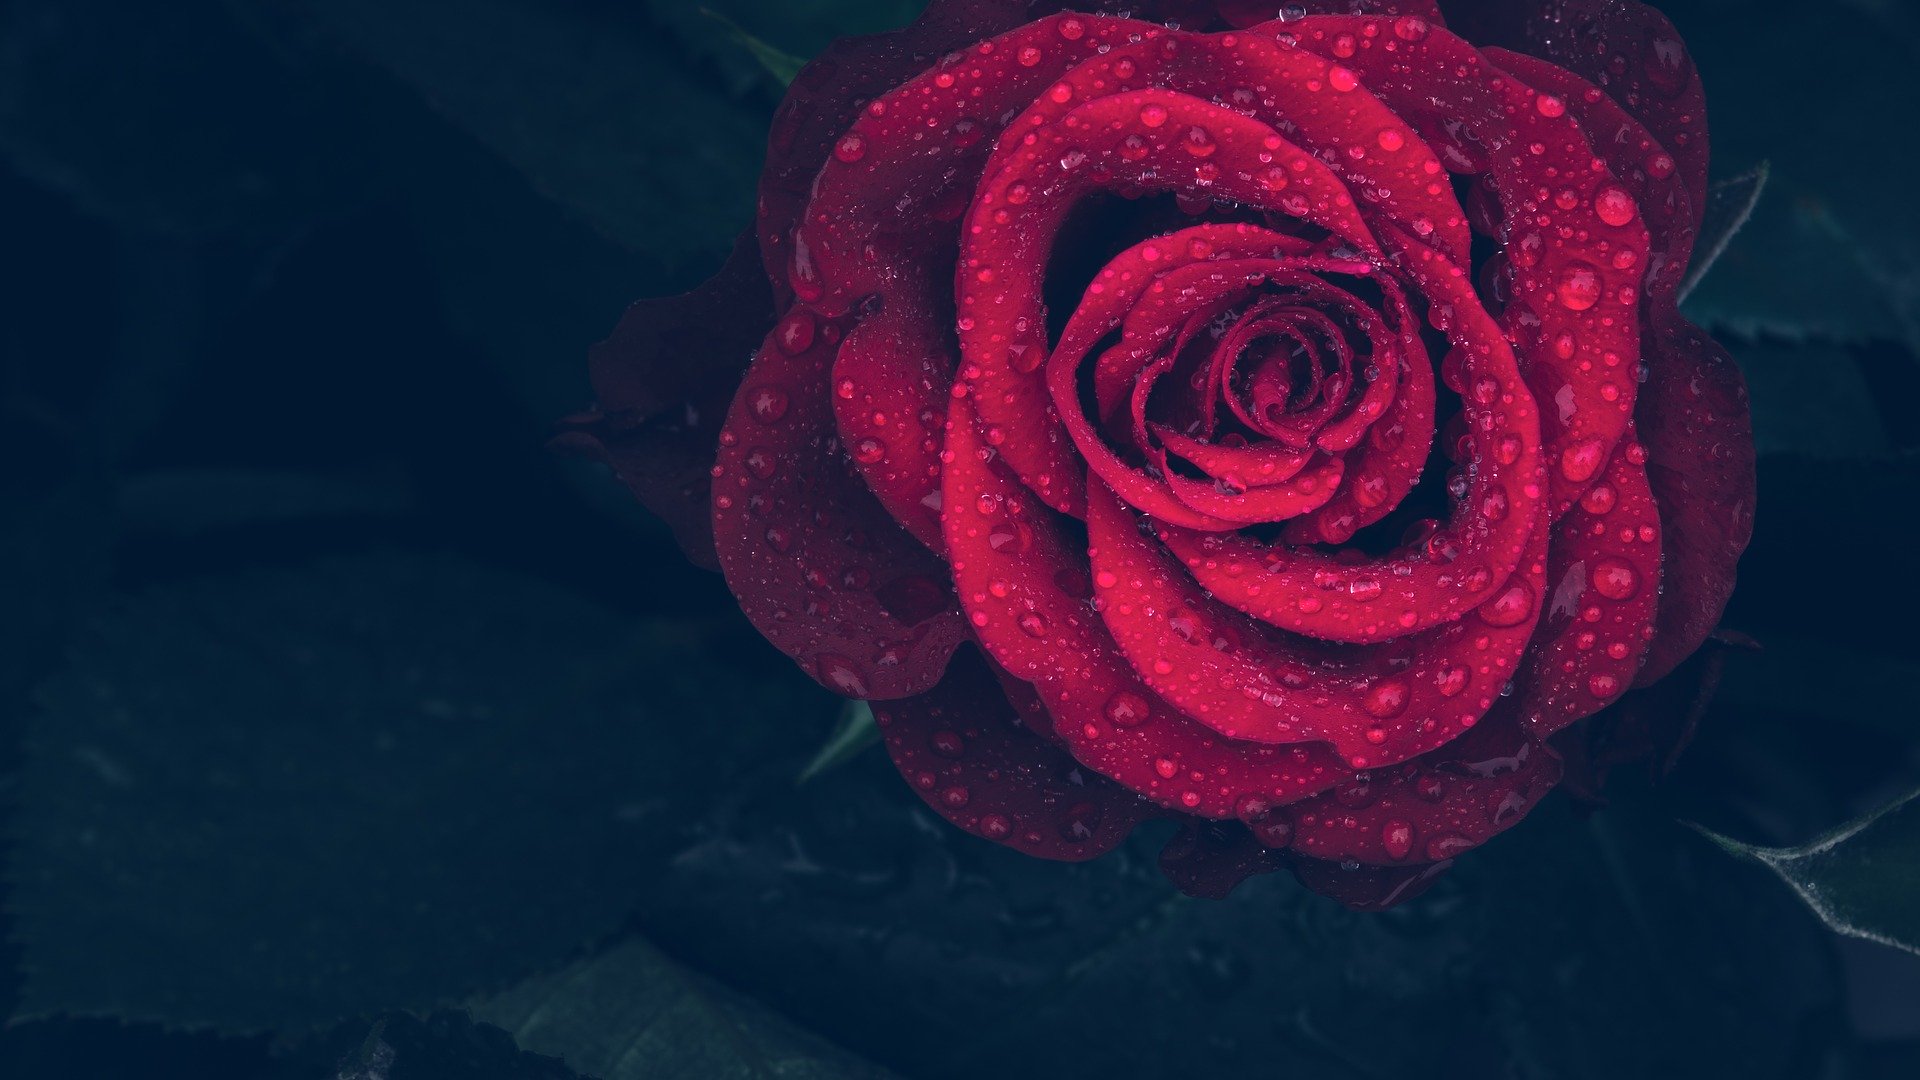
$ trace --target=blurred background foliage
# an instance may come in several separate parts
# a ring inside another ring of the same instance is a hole
[[[553,418],[586,403],[584,353],[632,298],[684,289],[712,270],[745,221],[783,55],[908,21],[913,0],[235,0],[7,0],[0,11],[0,787],[8,871],[0,892],[0,1073],[9,1077],[797,1077],[1154,1076],[1230,1070],[1305,1077],[1726,1075],[1879,1078],[1920,1074],[1920,960],[1830,931],[1766,865],[1733,857],[1681,822],[1754,846],[1802,845],[1920,783],[1909,515],[1920,480],[1920,210],[1906,182],[1920,165],[1899,105],[1920,98],[1920,22],[1889,0],[1837,2],[1815,23],[1786,0],[1671,0],[1710,89],[1718,175],[1772,163],[1760,208],[1688,304],[1735,351],[1751,379],[1763,460],[1758,531],[1728,623],[1763,646],[1734,653],[1695,744],[1668,778],[1628,775],[1597,817],[1556,799],[1404,909],[1359,916],[1269,877],[1216,904],[1179,899],[1153,869],[1154,836],[1087,866],[1035,863],[942,827],[871,752],[796,786],[840,709],[747,628],[717,577],[685,570],[668,535],[596,469],[543,451]],[[1920,910],[1911,811],[1900,831],[1804,864],[1880,913]]]

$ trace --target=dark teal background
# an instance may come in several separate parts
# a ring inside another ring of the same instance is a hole
[[[1709,90],[1717,177],[1773,165],[1760,210],[1689,304],[1748,371],[1762,456],[1758,528],[1727,623],[1765,646],[1729,657],[1725,685],[1678,769],[1658,782],[1629,769],[1597,818],[1556,797],[1413,905],[1357,916],[1276,877],[1216,904],[1179,900],[1152,868],[1155,835],[1088,866],[1033,863],[937,824],[876,751],[796,788],[838,705],[751,633],[718,577],[687,568],[664,531],[597,469],[544,451],[555,418],[588,402],[584,355],[632,298],[683,290],[712,270],[750,213],[761,144],[780,87],[722,23],[682,0],[10,0],[0,4],[0,780],[9,864],[0,919],[0,1076],[333,1077],[383,1013],[457,1006],[634,938],[867,1061],[909,1078],[1220,1075],[1319,1077],[1920,1076],[1920,959],[1831,934],[1775,878],[1704,843],[1682,820],[1757,843],[1801,842],[1920,782],[1912,508],[1920,491],[1920,161],[1909,111],[1920,94],[1920,13],[1896,0],[1672,0]],[[567,1076],[454,1013],[385,1022],[394,1078]],[[910,0],[712,0],[740,28],[794,56],[911,18]],[[658,1076],[709,1075],[661,1057]]]

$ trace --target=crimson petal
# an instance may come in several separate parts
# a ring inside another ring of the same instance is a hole
[[[758,630],[826,687],[849,697],[895,698],[927,691],[938,681],[947,659],[967,633],[949,589],[946,567],[890,517],[848,462],[837,440],[827,381],[845,321],[822,320],[801,306],[792,310],[767,337],[734,397],[713,469],[712,518],[717,551],[729,586]]]
[[[1079,766],[1069,755],[1029,728],[986,662],[970,650],[952,664],[945,678],[930,692],[873,705],[875,716],[894,764],[929,807],[963,830],[1038,857],[1079,862],[1102,855],[1120,844],[1137,824],[1156,813],[1149,804],[1110,781]]]
[[[559,447],[577,450],[608,464],[639,501],[667,522],[687,557],[698,565],[718,570],[709,511],[709,471],[719,427],[739,378],[774,318],[770,290],[749,234],[744,234],[719,272],[694,290],[678,296],[640,300],[629,306],[611,335],[591,350],[589,371],[597,402],[593,411],[563,420]]]

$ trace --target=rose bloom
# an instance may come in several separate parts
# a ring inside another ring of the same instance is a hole
[[[569,441],[596,453],[669,522],[694,560],[719,567],[753,625],[828,689],[871,702],[895,765],[928,806],[968,833],[1047,859],[1084,860],[1112,849],[1146,818],[1181,822],[1162,866],[1188,892],[1220,896],[1248,874],[1282,867],[1353,906],[1380,907],[1415,893],[1454,858],[1519,821],[1561,778],[1577,723],[1673,671],[1716,626],[1752,525],[1754,454],[1742,378],[1723,350],[1675,310],[1708,191],[1703,90],[1682,42],[1661,14],[1628,0],[1217,2],[1140,0],[1074,10],[1010,0],[937,0],[910,28],[836,43],[799,73],[773,122],[755,229],[718,276],[691,295],[636,304],[592,359],[598,407],[572,421]]]

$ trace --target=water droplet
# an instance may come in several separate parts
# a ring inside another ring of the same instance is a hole
[[[1559,294],[1562,305],[1572,311],[1583,311],[1595,306],[1602,294],[1600,273],[1594,266],[1578,261],[1569,263],[1561,272],[1559,279]]]
[[[1478,612],[1483,621],[1495,627],[1510,627],[1524,622],[1532,615],[1534,604],[1533,590],[1527,582],[1515,580],[1478,608]]]
[[[1639,575],[1632,565],[1621,559],[1610,557],[1599,560],[1593,567],[1592,582],[1596,591],[1607,598],[1618,601],[1630,599],[1637,593],[1639,585]]]
[[[806,308],[794,308],[781,322],[777,336],[779,347],[790,355],[796,355],[805,351],[812,345],[816,334],[816,324],[813,314]]]
[[[1139,118],[1142,124],[1149,128],[1157,128],[1163,125],[1168,118],[1168,112],[1162,105],[1150,103],[1141,107],[1139,114]]]
[[[1378,683],[1368,692],[1363,700],[1363,707],[1368,714],[1379,719],[1389,719],[1405,711],[1410,698],[1410,688],[1403,679],[1387,679]]]
[[[1129,727],[1145,722],[1151,715],[1150,705],[1146,698],[1140,694],[1127,690],[1122,690],[1110,697],[1102,710],[1108,720],[1118,726]]]
[[[1603,482],[1594,484],[1582,496],[1580,501],[1583,509],[1596,516],[1608,513],[1616,505],[1617,495],[1615,489],[1610,485]]]
[[[930,747],[937,755],[950,759],[961,759],[965,752],[965,744],[963,739],[958,733],[951,730],[942,730],[934,733],[929,740]]]
[[[847,133],[836,143],[834,152],[836,157],[843,162],[851,163],[859,161],[864,156],[866,148],[864,138],[856,133]]]
[[[815,669],[824,685],[846,696],[857,698],[866,698],[870,691],[865,675],[850,658],[832,653],[822,653],[815,659]]]
[[[1561,473],[1567,480],[1578,483],[1591,479],[1599,470],[1605,459],[1607,447],[1599,440],[1593,439],[1580,442],[1563,451],[1559,464]]]
[[[749,391],[749,410],[755,419],[761,423],[769,425],[779,422],[787,413],[790,403],[789,395],[782,389],[774,386],[760,386]]]
[[[1405,858],[1411,852],[1414,836],[1413,827],[1408,823],[1401,821],[1389,821],[1382,827],[1381,836],[1382,845],[1389,857],[1398,860]]]
[[[1350,69],[1336,65],[1329,70],[1328,77],[1328,85],[1337,92],[1349,92],[1359,85],[1358,76]]]
[[[1618,186],[1610,185],[1605,187],[1596,195],[1594,204],[1597,215],[1607,224],[1617,227],[1627,225],[1636,217],[1637,209],[1630,193]]]

